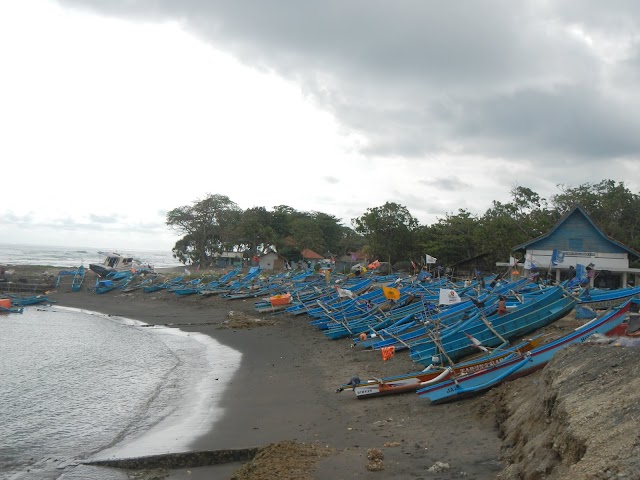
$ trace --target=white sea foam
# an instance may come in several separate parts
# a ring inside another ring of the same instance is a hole
[[[0,376],[3,380],[0,386],[0,478],[23,479],[56,479],[64,472],[66,478],[88,478],[100,480],[115,477],[74,464],[95,457],[129,457],[187,450],[191,442],[210,429],[223,412],[217,403],[238,366],[242,355],[205,335],[163,327],[145,327],[138,321],[59,307],[44,308],[28,307],[24,313],[4,316],[0,325]]]

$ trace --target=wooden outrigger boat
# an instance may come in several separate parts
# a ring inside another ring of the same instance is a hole
[[[480,341],[484,346],[495,347],[513,339],[522,337],[563,317],[573,310],[577,302],[576,298],[566,294],[564,290],[559,287],[551,287],[542,294],[530,299],[518,307],[501,316],[497,314],[482,318],[471,325],[460,326],[449,335],[446,328],[441,332],[436,341],[432,340],[410,345],[410,357],[415,362],[427,365],[432,362],[432,357],[441,355],[442,351],[446,352],[447,356],[455,361],[473,352],[474,348],[468,341],[469,335]]]
[[[10,301],[11,306],[17,307],[21,307],[45,303],[51,304],[57,302],[49,298],[45,295],[40,295],[20,296],[8,294],[8,298]],[[0,299],[1,300],[7,300],[5,299]]]
[[[593,309],[605,309],[617,306],[632,298],[640,298],[640,287],[627,287],[629,288],[624,288],[609,290],[602,290],[596,289],[583,291],[580,295],[579,300],[579,304]]]
[[[101,280],[97,279],[94,289],[97,294],[103,294],[116,289],[123,289],[131,282],[134,277],[131,273],[130,275],[117,281],[109,280]]]
[[[24,308],[24,307],[20,306],[16,306],[18,307],[12,305],[12,299],[10,298],[0,298],[0,313],[22,313]]]
[[[76,272],[73,277],[72,282],[71,289],[74,293],[80,291],[85,275],[85,269],[83,265],[81,265],[76,271]]]
[[[627,300],[622,306],[606,311],[598,318],[592,320],[569,334],[547,344],[534,349],[524,355],[520,355],[479,371],[445,380],[434,385],[425,386],[417,391],[419,397],[429,399],[433,404],[448,402],[487,390],[503,382],[532,373],[537,370],[544,367],[559,350],[573,344],[583,343],[594,334],[606,334],[618,326],[625,320],[631,301]]]
[[[146,285],[142,287],[144,293],[152,293],[158,291],[167,289],[167,290],[181,282],[184,276],[179,276],[172,279],[165,279],[165,281],[156,283],[154,280],[150,285]]]
[[[364,382],[353,381],[350,383],[341,385],[336,391],[353,390],[358,399],[363,399],[386,395],[413,392],[428,384],[434,384],[447,379],[454,375],[462,375],[477,371],[497,364],[516,355],[519,356],[537,347],[541,341],[542,336],[537,336],[532,339],[521,343],[513,347],[502,350],[497,349],[486,355],[448,367],[428,367],[422,371],[368,380]]]
[[[291,293],[280,294],[274,295],[265,300],[262,300],[258,302],[255,302],[254,307],[257,312],[262,313],[273,313],[285,310],[287,308],[291,305],[292,299]]]

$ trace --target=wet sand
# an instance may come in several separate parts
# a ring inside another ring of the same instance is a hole
[[[500,441],[495,423],[493,403],[482,396],[451,404],[433,406],[413,393],[358,401],[352,392],[335,393],[336,388],[354,375],[366,378],[397,374],[420,369],[408,359],[408,352],[399,352],[385,363],[379,353],[351,349],[348,340],[331,341],[309,323],[307,316],[256,314],[253,308],[253,300],[226,300],[216,296],[207,298],[196,295],[181,297],[166,291],[147,294],[140,291],[125,293],[115,291],[99,295],[85,287],[81,292],[70,292],[70,286],[63,284],[49,296],[61,305],[131,318],[155,325],[172,325],[183,330],[203,333],[243,353],[240,368],[226,389],[222,402],[225,413],[209,433],[195,440],[192,451],[255,447],[263,447],[276,442],[289,441],[316,446],[331,452],[306,472],[291,471],[289,476],[277,475],[279,479],[293,478],[340,479],[344,478],[449,479],[464,477],[471,479],[494,479],[503,466],[499,463]],[[241,464],[174,469],[167,473],[169,479],[195,479],[228,478]],[[225,328],[230,311],[268,321],[269,325],[253,328]],[[368,449],[380,449],[384,455],[382,472],[366,470]],[[450,468],[440,472],[427,471],[437,462],[447,463]],[[95,283],[89,276],[86,285],[91,287]]]

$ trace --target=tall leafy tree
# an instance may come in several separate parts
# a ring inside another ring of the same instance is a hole
[[[480,230],[477,238],[481,244],[481,249],[489,253],[492,262],[505,261],[510,257],[513,247],[546,233],[557,221],[559,217],[557,212],[549,208],[546,199],[542,198],[535,192],[527,187],[517,186],[511,190],[512,201],[505,203],[495,201],[480,219]]]
[[[276,240],[276,233],[272,227],[272,214],[263,207],[254,207],[246,210],[239,216],[238,221],[233,227],[232,234],[233,238],[234,248],[238,250],[250,249],[253,254],[263,252],[272,247]]]
[[[233,227],[238,220],[241,209],[226,196],[209,194],[203,199],[194,201],[191,205],[179,207],[168,212],[166,216],[166,224],[185,236],[176,243],[172,251],[175,257],[185,264],[198,261],[208,266],[215,255],[222,252],[231,241],[231,234]]]
[[[337,247],[336,253],[340,255],[346,255],[353,252],[357,252],[362,250],[366,243],[366,241],[364,237],[356,232],[355,230],[346,226],[342,226],[342,235]]]
[[[423,254],[428,254],[437,258],[440,264],[449,265],[460,260],[471,258],[483,252],[478,249],[477,237],[479,225],[478,218],[465,209],[460,209],[456,215],[447,214],[433,225],[419,229],[419,239],[420,253],[419,258],[423,258]]]
[[[382,206],[367,209],[366,213],[360,217],[351,220],[356,232],[364,236],[367,242],[371,255],[383,261],[389,260],[393,263],[400,260],[409,260],[414,250],[415,232],[418,226],[418,221],[414,218],[406,207],[393,202],[387,202]]]
[[[297,212],[291,219],[290,225],[293,238],[299,253],[305,249],[310,249],[320,254],[326,252],[327,246],[321,226],[312,215],[307,213]]]
[[[344,235],[344,227],[336,216],[316,211],[311,213],[311,217],[320,229],[324,242],[325,247],[324,250],[316,252],[323,254],[329,252],[336,253],[338,250],[340,242]]]

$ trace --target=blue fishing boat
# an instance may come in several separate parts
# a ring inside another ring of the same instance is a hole
[[[71,288],[72,292],[76,292],[80,291],[83,282],[85,277],[85,270],[84,266],[81,265],[76,271],[76,272],[73,277]]]
[[[428,384],[434,384],[449,378],[454,375],[461,375],[480,370],[523,354],[538,346],[541,342],[542,336],[540,335],[504,349],[496,349],[476,358],[446,367],[440,366],[432,366],[420,371],[362,381],[357,377],[351,379],[350,383],[341,385],[336,391],[352,390],[358,399],[363,399],[386,395],[414,392]]]
[[[632,298],[640,298],[640,286],[636,287],[630,287],[610,290],[596,289],[584,289],[579,296],[579,304],[592,309],[605,309],[619,305]]]
[[[57,302],[49,298],[45,295],[39,295],[21,296],[10,294],[7,295],[11,302],[11,306],[22,307],[32,305],[41,304],[45,303],[50,304]]]
[[[24,307],[11,306],[7,307],[0,305],[0,313],[23,313]]]
[[[432,358],[445,356],[451,360],[457,360],[474,352],[475,346],[468,340],[472,338],[486,347],[495,347],[545,326],[567,315],[577,305],[577,299],[573,296],[567,294],[561,287],[550,287],[542,294],[527,298],[524,303],[502,315],[494,314],[487,317],[481,315],[479,319],[464,325],[458,325],[454,331],[450,332],[445,329],[441,331],[437,338],[411,345],[410,359],[426,366],[432,362]]]
[[[151,293],[166,289],[170,289],[181,282],[184,276],[179,276],[172,279],[165,279],[164,281],[160,281],[156,282],[155,280],[150,284],[142,287],[144,293]]]
[[[434,404],[447,402],[484,391],[506,381],[529,374],[545,366],[558,351],[572,344],[583,343],[595,334],[606,334],[622,323],[625,319],[631,302],[628,300],[621,306],[608,311],[567,335],[545,345],[534,349],[526,354],[473,373],[449,379],[434,385],[427,386],[417,391],[419,397],[428,399]]]
[[[130,283],[134,277],[131,273],[129,276],[119,279],[121,280],[116,281],[108,279],[102,280],[97,279],[96,284],[94,288],[97,294],[103,294],[116,289],[122,289],[126,287]]]

